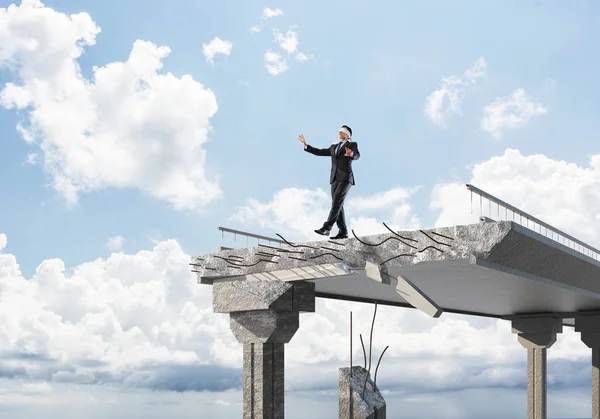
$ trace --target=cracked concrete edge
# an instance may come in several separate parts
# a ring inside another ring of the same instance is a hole
[[[315,312],[315,283],[295,282],[291,283],[275,280],[248,280],[244,281],[236,280],[214,282],[213,287],[213,312],[218,313],[227,313],[251,311],[265,310],[311,312]]]
[[[362,392],[365,379],[368,373],[363,367],[357,366],[352,366],[352,375],[350,375],[350,368],[347,367],[339,369],[338,382],[338,396],[339,400],[338,417],[341,419],[370,419],[375,417],[375,412],[377,412],[377,418],[386,418],[386,403],[380,391],[374,384],[370,376],[368,379],[363,399]]]
[[[367,261],[377,264],[385,263],[388,267],[409,265],[429,261],[453,260],[479,258],[485,258],[511,229],[514,223],[510,220],[491,223],[482,223],[438,228],[420,231],[420,230],[401,231],[396,234],[388,233],[359,237],[361,241],[373,244],[384,243],[375,247],[364,245],[354,237],[337,241],[343,245],[333,244],[326,240],[301,243],[297,243],[295,247],[283,244],[274,249],[265,247],[254,247],[210,253],[197,257],[192,257],[193,269],[197,271],[198,281],[202,283],[202,277],[235,276],[312,266],[325,263],[343,263],[349,266],[364,267]],[[400,254],[412,254],[416,253],[416,257],[400,257],[388,260]],[[444,252],[437,251],[433,247],[438,248]],[[233,266],[235,265],[254,265],[252,266]],[[401,239],[399,235],[410,240]],[[329,249],[321,249],[322,245]]]

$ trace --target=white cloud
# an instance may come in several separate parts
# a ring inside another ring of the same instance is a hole
[[[573,163],[551,159],[542,154],[532,155],[523,155],[518,150],[507,149],[504,154],[474,165],[470,183],[530,214],[578,238],[600,245],[600,230],[589,227],[597,225],[600,219],[600,154],[591,155],[588,167],[579,166]],[[470,195],[463,183],[437,184],[432,193],[431,208],[441,211],[435,225],[449,225],[459,223],[475,222],[480,215],[505,218],[505,211],[494,205],[490,207],[486,201],[482,201],[481,210],[479,199],[475,194],[473,204],[473,213],[471,213]],[[508,219],[512,219],[512,214],[507,211]]]
[[[119,251],[123,248],[125,241],[124,237],[120,235],[118,235],[108,239],[107,243],[105,245],[106,248],[111,251]]]
[[[51,389],[39,383],[46,382],[53,388],[70,384],[99,384],[130,388],[135,387],[162,390],[224,390],[238,385],[243,351],[229,329],[228,316],[212,313],[211,287],[198,285],[188,263],[190,259],[173,239],[160,243],[151,250],[130,255],[114,253],[106,259],[99,258],[67,270],[61,259],[47,259],[40,264],[31,278],[23,277],[13,255],[0,254],[0,335],[0,368],[16,380],[35,385],[20,389],[20,393],[48,393]],[[417,311],[381,306],[378,311],[373,348],[375,357],[389,344],[381,379],[384,385],[396,388],[406,386],[414,391],[460,388],[474,388],[491,385],[510,386],[525,380],[524,352],[505,321],[471,319],[455,314],[433,319]],[[302,314],[300,329],[285,351],[293,362],[286,363],[287,386],[291,389],[337,388],[337,368],[347,363],[348,313],[352,309],[354,317],[355,343],[359,333],[368,334],[373,306],[362,304],[318,299],[316,313]],[[567,330],[549,353],[550,360],[582,360],[589,364],[589,351],[579,340],[579,335]],[[362,354],[359,345],[355,345],[354,360],[359,365]],[[581,373],[567,370],[558,379],[568,379]]]
[[[304,62],[309,60],[309,58],[313,58],[312,55],[308,55],[302,52],[298,51],[298,47],[299,41],[297,32],[293,30],[294,26],[289,28],[285,34],[282,33],[277,29],[273,31],[274,37],[274,41],[285,51],[290,55],[294,57],[295,61]]]
[[[42,262],[31,279],[23,278],[13,255],[0,253],[0,321],[3,326],[0,330],[0,368],[4,371],[20,371],[15,378],[31,380],[50,376],[55,381],[94,384],[101,374],[103,383],[164,389],[182,384],[174,377],[189,375],[191,370],[204,377],[190,386],[213,388],[210,381],[218,371],[223,359],[215,350],[217,339],[230,346],[236,342],[230,334],[226,318],[212,314],[210,289],[197,285],[189,265],[189,256],[183,253],[175,240],[160,243],[151,250],[131,255],[113,253],[110,257],[82,264],[69,271],[60,259],[49,259]],[[224,380],[234,383],[237,379],[232,376]],[[225,369],[221,374],[232,374]]]
[[[260,19],[260,23],[256,25],[251,26],[250,31],[256,33],[260,32],[263,28],[266,22],[271,19],[278,16],[282,16],[284,14],[282,10],[278,8],[277,9],[265,8],[262,13]]]
[[[277,42],[281,48],[285,50],[289,54],[296,52],[298,47],[298,35],[294,30],[289,29],[284,36],[279,30],[274,30],[274,34],[275,42]]]
[[[475,84],[478,80],[486,77],[487,69],[487,62],[482,56],[476,60],[473,66],[469,69],[461,76],[455,75],[443,78],[441,84],[440,88],[431,93],[426,99],[424,110],[425,116],[429,118],[434,124],[444,126],[447,118],[452,114],[460,113],[460,107],[464,98],[466,86]]]
[[[222,40],[216,37],[207,44],[203,44],[203,53],[207,61],[213,64],[214,62],[214,57],[219,54],[229,56],[231,52],[233,45],[230,41]]]
[[[160,74],[163,59],[169,55],[171,49],[140,40],[135,42],[127,60],[93,68],[93,78],[87,79],[82,75],[78,60],[87,47],[94,45],[100,29],[87,13],[65,15],[34,1],[26,1],[21,5],[0,9],[0,66],[14,70],[15,82],[6,84],[0,95],[0,106],[25,110],[29,123],[16,127],[24,140],[39,145],[43,167],[51,179],[52,187],[71,205],[75,205],[81,193],[112,187],[138,189],[155,198],[167,201],[177,209],[198,208],[220,197],[222,193],[216,181],[209,178],[204,169],[206,153],[201,146],[208,140],[209,120],[218,110],[215,95],[189,75]]]
[[[269,49],[264,55],[265,66],[269,74],[276,76],[288,70],[289,68],[286,60],[279,54]]]
[[[265,20],[270,19],[274,17],[283,15],[283,11],[282,10],[278,8],[278,9],[265,8],[263,11],[262,15],[262,19]]]
[[[309,58],[310,57],[303,53],[297,53],[295,57],[297,61],[303,62],[308,60]]]
[[[249,199],[246,205],[237,209],[231,218],[247,227],[254,225],[271,231],[271,236],[275,233],[287,235],[293,240],[313,240],[319,237],[314,233],[314,229],[321,227],[328,215],[331,204],[330,194],[319,188],[313,190],[298,188],[286,188],[275,193],[269,202],[263,203],[253,199]],[[387,231],[382,221],[392,228],[413,227],[418,227],[419,219],[412,211],[409,200],[419,188],[406,188],[398,187],[391,190],[369,196],[352,196],[352,189],[345,204],[346,218],[349,229],[354,229],[357,235],[373,234]],[[374,211],[382,211],[385,218],[381,219],[375,217],[369,213]]]
[[[483,108],[483,117],[481,121],[481,129],[492,134],[496,139],[501,139],[503,130],[519,128],[526,124],[531,118],[545,114],[548,110],[543,104],[536,102],[521,88],[514,91],[510,96],[503,98],[498,98]]]
[[[0,353],[0,367],[5,371],[28,371],[18,377],[36,382],[50,375],[55,382],[93,383],[98,375],[118,386],[142,386],[170,390],[186,383],[192,389],[210,388],[217,375],[230,387],[239,380],[239,372],[223,368],[242,366],[242,349],[229,330],[227,315],[212,314],[210,287],[197,285],[188,265],[189,259],[174,240],[160,241],[152,250],[130,255],[116,253],[66,270],[60,259],[43,260],[32,278],[24,278],[13,255],[0,253]],[[390,344],[383,362],[382,387],[409,388],[415,393],[439,390],[524,385],[526,351],[519,345],[507,322],[445,314],[436,320],[414,310],[380,306],[375,326],[374,357]],[[504,154],[474,166],[471,183],[582,238],[599,241],[596,230],[588,228],[599,222],[600,192],[600,155],[591,156],[589,167],[553,160],[541,155],[525,156],[515,150],[507,150]],[[285,351],[293,361],[285,365],[289,389],[336,388],[338,366],[347,364],[348,312],[353,310],[355,338],[354,362],[359,364],[362,356],[357,333],[368,333],[373,308],[369,305],[318,299],[316,313],[302,315],[300,329]],[[320,226],[330,207],[329,193],[319,189],[288,188],[276,193],[267,204],[252,199],[233,216],[246,226],[258,226],[279,233],[294,241],[315,239],[312,229]],[[374,194],[349,196],[347,207],[349,225],[361,235],[384,231],[381,220],[396,229],[420,227],[409,201],[419,189],[398,187]],[[549,376],[549,382],[580,383],[587,379],[590,352],[573,330],[566,328],[548,355],[557,376]],[[431,207],[441,211],[437,224],[455,224],[479,215],[478,202],[470,215],[468,194],[463,183],[437,185],[432,194]],[[200,382],[190,380],[191,375],[208,379]],[[51,359],[50,365],[37,359]]]
[[[0,235],[0,252],[4,250],[6,248],[7,244],[7,238],[6,234],[2,233]]]

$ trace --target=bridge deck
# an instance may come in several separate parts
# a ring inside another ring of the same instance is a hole
[[[425,230],[406,231],[340,240],[337,244],[327,240],[314,242],[282,244],[278,246],[262,246],[233,250],[225,250],[193,258],[192,264],[200,282],[206,284],[225,279],[253,280],[264,279],[291,281],[301,280],[315,282],[317,295],[323,297],[404,306],[410,306],[411,295],[399,291],[391,278],[401,277],[445,311],[493,317],[502,317],[532,313],[550,313],[565,318],[565,324],[571,323],[570,316],[579,311],[600,311],[600,262],[510,220]],[[367,264],[376,264],[384,274],[381,281],[374,280],[364,269]]]

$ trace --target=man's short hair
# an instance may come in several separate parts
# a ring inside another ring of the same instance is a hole
[[[352,136],[352,130],[349,126],[345,125],[342,125],[342,128],[346,128],[350,133]]]

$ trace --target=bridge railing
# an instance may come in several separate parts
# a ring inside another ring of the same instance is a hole
[[[487,205],[488,214],[488,218],[499,220],[503,219],[510,220],[512,214],[512,221],[541,234],[576,251],[596,260],[600,260],[600,251],[588,244],[531,215],[484,191],[471,184],[466,184],[467,189],[471,191],[471,210],[473,207],[473,195],[478,195],[481,215],[485,216],[485,208]],[[502,212],[504,212],[504,218],[502,218]],[[495,214],[498,218],[493,218]]]

